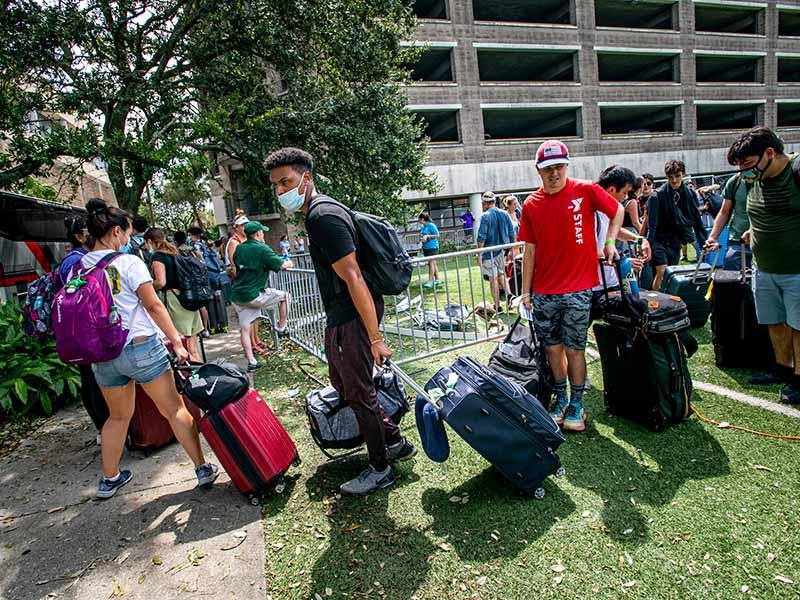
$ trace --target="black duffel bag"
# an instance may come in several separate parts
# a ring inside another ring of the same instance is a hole
[[[307,395],[305,408],[312,438],[326,457],[333,460],[347,456],[358,450],[364,442],[353,410],[343,402],[334,388],[330,386],[312,392]],[[384,412],[398,426],[402,418],[410,409],[402,383],[390,369],[380,369],[374,376],[377,399]],[[328,450],[350,450],[350,452],[334,454]]]
[[[181,366],[176,369],[176,379],[178,390],[203,411],[210,412],[217,411],[240,398],[248,391],[250,384],[248,377],[239,367],[232,363],[221,359],[216,361],[198,366]],[[191,375],[187,378],[182,377],[177,371],[190,371]]]

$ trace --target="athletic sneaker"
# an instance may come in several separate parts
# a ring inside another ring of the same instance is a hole
[[[574,403],[570,403],[568,407],[561,427],[563,431],[568,431],[581,432],[585,430],[585,411],[582,404]]]
[[[429,281],[424,284],[423,285],[424,288],[429,289],[431,289],[435,286],[434,281]]]
[[[779,398],[781,403],[790,404],[800,404],[800,388],[793,384],[789,383],[784,386],[781,391]]]
[[[125,485],[132,480],[133,476],[132,472],[129,470],[121,470],[116,479],[108,479],[104,477],[101,477],[96,495],[97,498],[102,499],[107,499],[112,497],[116,493],[118,489]]]
[[[198,481],[198,487],[210,488],[218,476],[219,474],[219,469],[215,464],[209,463],[205,463],[195,469]]]
[[[417,450],[404,436],[400,441],[393,445],[387,446],[387,452],[389,463],[399,462],[411,459],[417,454]]]
[[[377,471],[371,465],[357,477],[341,485],[340,490],[342,494],[348,495],[361,496],[369,494],[375,491],[389,487],[395,483],[396,478],[392,470],[391,466],[387,466],[383,471]]]
[[[247,369],[248,372],[253,372],[262,367],[263,366],[261,363],[255,362],[257,363],[249,363]]]
[[[557,425],[561,426],[564,421],[565,414],[569,405],[568,397],[567,399],[566,395],[563,400],[557,402],[553,409],[549,413],[549,415],[554,421]]]

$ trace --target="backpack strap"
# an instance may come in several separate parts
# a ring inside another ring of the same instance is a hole
[[[795,183],[800,187],[800,154],[794,154],[793,158],[790,158],[790,162],[792,166],[792,170],[794,177]]]
[[[118,257],[123,255],[125,253],[119,252],[113,252],[108,254],[101,259],[92,267],[85,267],[81,258],[80,264],[82,274],[87,275],[87,276],[94,272],[104,271],[109,264]]]

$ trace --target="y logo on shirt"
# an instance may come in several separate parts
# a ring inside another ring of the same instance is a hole
[[[575,243],[581,246],[584,242],[583,237],[583,215],[581,212],[581,207],[583,199],[582,197],[571,200],[573,215],[573,219],[575,230]]]

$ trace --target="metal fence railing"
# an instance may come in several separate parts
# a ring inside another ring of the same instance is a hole
[[[414,271],[410,285],[404,294],[384,298],[385,308],[381,330],[394,354],[395,363],[403,364],[500,338],[505,335],[509,319],[502,316],[509,312],[521,276],[521,262],[512,260],[512,256],[521,253],[522,244],[509,244],[482,249],[470,249],[429,257],[412,258]],[[273,275],[271,285],[292,295],[288,324],[291,339],[308,352],[324,361],[325,312],[313,268],[298,267],[299,260],[294,267]],[[491,279],[482,274],[477,257],[491,254],[501,257],[496,262],[505,263],[501,276],[497,278],[499,302],[495,299]],[[435,261],[438,268],[438,283],[428,282],[429,265]]]

